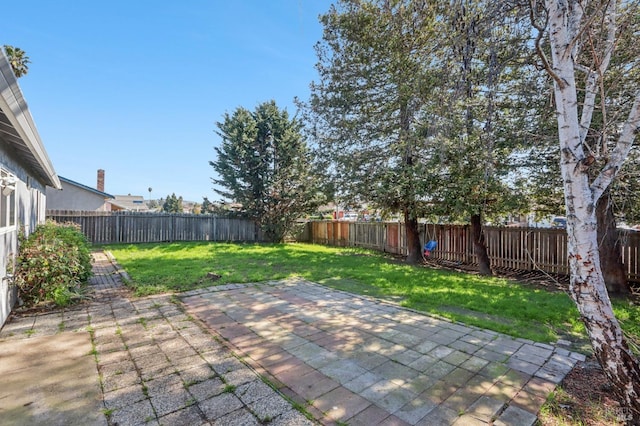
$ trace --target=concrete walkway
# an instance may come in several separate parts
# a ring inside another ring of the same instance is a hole
[[[0,332],[0,424],[5,425],[202,425],[257,425],[267,421],[272,425],[310,425],[314,423],[303,416],[280,394],[264,383],[257,374],[234,356],[228,349],[182,311],[179,302],[169,295],[132,299],[127,298],[115,267],[103,253],[95,253],[93,285],[95,289],[95,300],[81,307],[53,313],[13,316]]]
[[[303,280],[213,287],[180,294],[131,299],[123,288],[118,267],[103,253],[94,253],[93,301],[72,309],[43,314],[14,315],[0,332],[0,424],[5,425],[234,425],[311,425],[315,423],[361,425],[532,425],[547,394],[583,356],[561,349],[457,324],[369,299],[333,290]],[[310,414],[314,420],[308,420],[298,409]]]

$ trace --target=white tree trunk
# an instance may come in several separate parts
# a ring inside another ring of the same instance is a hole
[[[580,67],[575,61],[577,54],[578,38],[590,21],[583,20],[583,2],[573,0],[545,0],[548,17],[548,28],[551,51],[550,73],[553,77],[561,155],[561,172],[564,186],[567,220],[569,266],[571,275],[570,292],[577,306],[590,338],[595,355],[604,369],[631,417],[626,419],[629,423],[640,421],[640,368],[626,342],[619,324],[613,312],[600,266],[597,237],[596,202],[615,176],[628,154],[640,122],[640,95],[637,96],[620,139],[611,154],[609,162],[594,181],[590,184],[588,169],[590,162],[583,145],[585,133],[591,123],[591,115],[594,105],[589,86],[595,90],[597,85],[591,81],[587,84],[582,113],[578,101],[575,72]],[[615,1],[611,0],[613,5],[606,10],[607,17],[615,22]],[[602,69],[597,70],[600,75],[605,72],[611,52],[605,52]],[[594,78],[594,72],[589,72],[590,80]],[[609,35],[615,37],[615,31]]]

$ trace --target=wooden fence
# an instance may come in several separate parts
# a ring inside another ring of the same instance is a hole
[[[489,256],[492,267],[524,271],[532,271],[537,270],[557,274],[568,274],[567,245],[567,235],[565,229],[540,228],[483,227]],[[364,247],[396,254],[406,254],[406,244],[404,224],[399,223],[322,221],[309,222],[307,234],[310,242],[327,245]],[[442,225],[420,224],[421,243],[431,240],[437,241],[437,248],[431,254],[431,258],[464,264],[478,264],[474,252],[470,225]],[[640,282],[640,232],[619,230],[623,261],[627,270],[628,279],[632,282]]]
[[[307,224],[308,230],[308,242],[325,245],[344,246],[358,246],[395,254],[406,254],[405,231],[404,223],[390,222],[381,223],[379,222],[357,222],[335,221],[312,221]]]
[[[205,215],[120,212],[47,211],[47,218],[60,222],[73,222],[79,224],[82,231],[93,244],[181,241],[204,241],[259,242],[264,240],[262,233],[253,221]],[[568,274],[567,251],[567,237],[565,229],[484,227],[488,253],[493,267],[524,271],[540,270],[549,273]],[[296,233],[296,240],[326,245],[363,247],[395,254],[406,255],[406,237],[404,224],[395,222],[310,221]],[[477,260],[473,250],[471,230],[468,225],[442,225],[420,224],[421,243],[431,240],[437,241],[438,246],[430,255],[435,259],[464,264],[476,264]],[[619,230],[619,236],[622,247],[622,257],[630,282],[640,282],[640,232]]]
[[[49,210],[46,218],[61,222],[73,222],[79,224],[82,231],[91,242],[97,244],[158,242],[175,241],[218,241],[255,242],[264,240],[262,234],[254,222],[249,220],[203,215],[156,213],[118,212],[88,212]]]

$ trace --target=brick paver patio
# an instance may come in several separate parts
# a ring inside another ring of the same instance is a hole
[[[545,398],[583,356],[554,346],[520,339],[422,314],[390,304],[334,290],[300,279],[290,281],[212,287],[184,293],[180,296],[188,312],[202,321],[250,364],[284,393],[303,406],[321,423],[334,424],[338,421],[354,426],[383,424],[388,425],[532,425]]]

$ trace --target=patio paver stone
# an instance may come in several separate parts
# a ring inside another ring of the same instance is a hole
[[[536,418],[540,400],[568,373],[580,357],[565,349],[520,339],[422,314],[391,304],[327,288],[302,279],[290,279],[282,281],[232,286],[217,286],[180,295],[187,311],[207,325],[211,331],[224,337],[226,328],[244,327],[262,340],[249,346],[229,341],[229,346],[256,368],[274,377],[291,392],[294,400],[303,401],[317,409],[314,413],[320,423],[333,424],[337,421],[354,425],[387,424],[431,425],[462,424],[490,424],[495,418],[507,425],[516,418],[526,422]],[[214,312],[229,311],[229,306],[243,306],[252,311],[251,320],[219,330]],[[263,356],[262,346],[268,346],[274,355]],[[273,334],[275,330],[288,330],[284,333]]]

